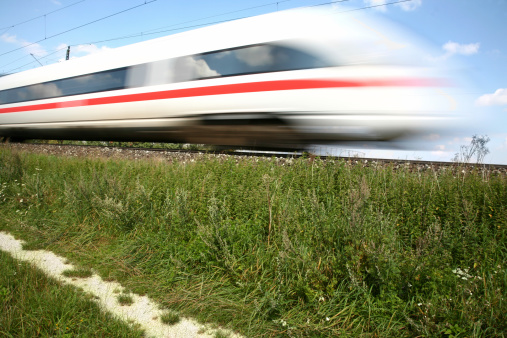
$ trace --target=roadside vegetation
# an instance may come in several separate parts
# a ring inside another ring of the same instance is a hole
[[[50,144],[68,145],[101,146],[132,148],[164,149],[173,150],[182,150],[184,149],[197,151],[198,150],[209,150],[214,148],[213,146],[209,146],[200,144],[169,143],[151,142],[129,142],[107,141],[91,141],[53,140],[28,140],[27,143]]]
[[[29,247],[51,250],[82,266],[90,266],[106,280],[116,280],[133,292],[150,296],[170,311],[237,331],[247,336],[383,336],[502,337],[507,331],[506,265],[507,243],[507,176],[458,166],[439,170],[412,171],[403,167],[366,167],[341,160],[320,160],[314,157],[279,161],[267,158],[214,158],[176,163],[59,157],[15,152],[3,147],[0,152],[0,228],[24,239]]]

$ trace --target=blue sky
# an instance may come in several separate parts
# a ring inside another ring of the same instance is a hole
[[[256,15],[293,8],[323,4],[327,0],[187,0],[183,1],[167,0],[0,0],[0,73],[17,72],[52,63],[60,62],[65,58],[66,46],[71,45],[71,57],[79,57],[105,49],[117,47],[195,28],[191,26]],[[391,4],[397,0],[348,0],[324,6],[338,11],[377,6],[359,11],[383,16],[420,35],[436,46],[434,58],[452,64],[460,79],[465,81],[460,99],[462,109],[473,116],[473,123],[469,128],[456,135],[445,135],[433,134],[426,137],[424,150],[359,150],[366,156],[378,156],[407,159],[450,160],[461,145],[468,144],[473,134],[488,135],[491,140],[488,144],[490,154],[485,158],[485,162],[507,164],[507,0],[414,0]],[[340,148],[321,148],[335,154],[348,152]],[[116,39],[132,35],[136,37]]]

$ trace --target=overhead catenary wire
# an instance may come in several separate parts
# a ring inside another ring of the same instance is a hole
[[[215,24],[237,20],[246,18],[248,17],[238,17],[231,19],[209,22],[199,24],[168,29],[162,29],[166,27],[173,27],[181,24],[193,22],[215,17],[252,9],[266,6],[288,1],[292,0],[285,0],[259,6],[252,7],[244,9],[215,15],[198,19],[187,21],[172,25],[158,28],[162,30],[154,29],[138,33],[112,38],[83,43],[74,44],[69,46],[88,45],[112,41],[132,38],[157,34],[185,29],[200,27],[208,25]],[[382,6],[391,5],[399,3],[412,1],[414,0],[401,0],[392,2],[379,5],[375,5],[342,11],[338,13],[368,9]],[[319,4],[307,6],[303,6],[300,8],[308,8],[322,6],[336,3],[352,1],[350,0],[336,0]]]
[[[199,21],[204,20],[221,16],[240,12],[259,8],[264,7],[270,6],[281,3],[286,2],[293,1],[291,0],[283,0],[281,1],[273,2],[261,5],[246,8],[238,10],[223,13],[214,15],[191,20],[178,23],[179,24],[174,24],[146,31],[146,32],[150,32],[154,30],[157,30],[169,27],[173,27],[178,25]]]
[[[39,58],[39,60],[45,59],[63,50],[65,50],[69,47],[67,46],[66,46],[44,56]],[[21,66],[9,70],[5,73],[11,73],[17,70],[34,63],[34,61],[30,61],[29,63],[24,64]],[[29,56],[28,54],[26,57]]]
[[[95,20],[89,22],[84,24],[67,30],[50,36],[45,38],[25,45],[20,47],[1,54],[0,55],[1,56],[8,54],[13,52],[30,46],[46,40],[69,32],[83,27],[97,22],[111,17],[117,15],[134,9],[154,2],[158,0],[152,0],[150,1],[145,1],[144,3],[126,9],[112,14]]]
[[[10,29],[17,26],[33,21],[40,18],[45,17],[48,15],[75,5],[82,2],[87,1],[85,0],[81,0],[74,3],[58,9],[52,11],[44,14],[27,20],[11,25],[10,25],[0,28],[0,30],[6,29]]]
[[[96,41],[69,45],[71,47],[83,45],[88,45],[117,40],[132,38],[157,34],[185,29],[200,27],[215,24],[242,19],[247,17],[238,17],[232,19],[209,22],[193,25],[169,29],[158,30],[153,32],[155,29],[129,35]],[[272,5],[284,2],[293,1],[291,0],[283,0],[276,2],[223,13],[183,22],[165,27],[173,27],[181,24],[188,23],[239,12],[248,10]],[[157,0],[152,0],[150,1],[145,1],[144,3],[91,22],[51,36],[49,38],[54,37],[104,19],[124,12],[150,3]],[[414,0],[401,0],[377,5],[367,6],[338,12],[340,13],[362,10],[378,7],[413,1]],[[337,0],[333,1],[326,1],[328,2],[307,6],[303,6],[300,8],[306,8],[315,7],[350,1],[352,0]],[[67,48],[67,47],[60,49],[41,58],[42,59],[47,57]],[[35,62],[32,62],[8,71],[11,72],[24,67]],[[18,50],[28,46],[28,45],[15,49]],[[45,39],[32,43],[33,44],[43,41]],[[11,52],[8,52],[0,55],[1,56]]]
[[[341,13],[345,12],[349,12],[354,11],[367,9],[384,6],[396,4],[400,3],[414,1],[412,0],[400,0],[400,1],[384,3],[385,4],[373,5],[356,9],[352,9],[340,12]]]
[[[163,30],[159,30],[166,27],[172,27],[183,24],[207,19],[211,18],[253,9],[269,6],[280,3],[292,1],[293,0],[283,0],[281,1],[273,2],[265,4],[219,14],[183,22],[150,30],[144,32],[136,33],[129,35],[114,38],[91,42],[75,44],[69,45],[72,47],[111,41],[138,37],[147,35],[158,34],[165,32],[203,26],[213,24],[229,21],[240,19],[241,18],[237,18],[226,20],[218,21],[178,28],[179,29]],[[18,61],[26,57],[24,56],[1,66],[2,67],[9,65]],[[10,72],[16,70],[25,66],[25,65],[12,69],[8,71]],[[52,13],[56,11],[54,11],[44,14],[47,15]],[[43,41],[43,40],[36,42],[32,43],[34,44]],[[24,46],[16,50],[18,50],[28,46]],[[42,17],[41,15],[33,19]],[[24,21],[27,22],[34,19]],[[26,65],[33,63],[32,61]],[[145,2],[145,4],[150,2]],[[80,3],[77,2],[73,4]],[[70,5],[65,7],[72,6]],[[82,0],[81,2],[86,0]],[[155,32],[151,32],[155,30]]]
[[[236,18],[205,23],[188,26],[181,27],[173,29],[163,29],[167,27],[172,27],[188,23],[199,21],[221,16],[240,12],[278,4],[280,3],[292,1],[293,0],[283,0],[281,1],[273,2],[261,5],[245,8],[238,10],[226,12],[223,13],[182,22],[175,24],[161,27],[153,29],[138,33],[135,33],[128,35],[97,41],[84,43],[74,44],[70,46],[85,45],[118,40],[131,38],[162,33],[165,32],[198,27],[225,22],[241,19],[246,17],[240,17]],[[351,1],[349,0],[341,0],[344,1]]]

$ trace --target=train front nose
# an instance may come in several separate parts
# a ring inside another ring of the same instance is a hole
[[[298,102],[299,111],[288,117],[289,124],[306,136],[310,142],[337,141],[383,141],[417,136],[454,127],[461,122],[457,101],[449,92],[449,81],[440,77],[427,76],[427,70],[403,67],[345,67],[328,70],[325,84],[318,90],[308,90],[300,92],[292,97],[292,102]]]

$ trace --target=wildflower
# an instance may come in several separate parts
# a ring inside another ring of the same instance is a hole
[[[422,303],[417,303],[417,306],[422,306]]]
[[[326,317],[326,321],[330,321],[330,318],[328,317]]]

